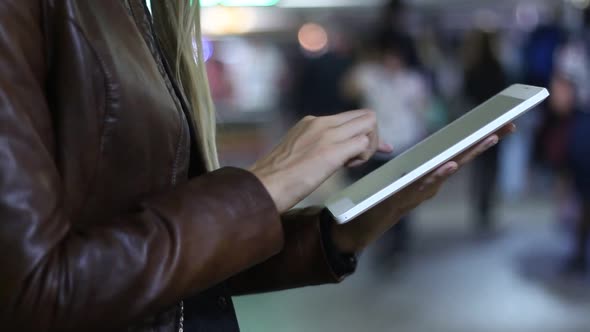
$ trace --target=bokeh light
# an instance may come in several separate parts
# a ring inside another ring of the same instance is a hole
[[[305,23],[300,29],[298,35],[298,40],[301,47],[305,50],[312,53],[320,53],[326,50],[329,42],[328,34],[325,28],[318,24],[314,23]]]
[[[239,34],[248,33],[254,27],[258,20],[256,11],[251,8],[225,7],[214,7],[208,8],[207,15],[202,16],[202,28],[204,33],[210,35]]]

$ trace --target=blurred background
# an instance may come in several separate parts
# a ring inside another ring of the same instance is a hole
[[[396,155],[516,81],[550,88],[553,97],[535,111],[518,120],[519,131],[454,178],[437,198],[418,209],[362,256],[358,272],[341,285],[318,287],[235,299],[240,322],[244,332],[347,331],[453,331],[590,331],[590,279],[587,269],[587,242],[590,222],[590,0],[406,0],[202,0],[205,56],[212,91],[219,115],[219,142],[222,164],[246,167],[270,150],[291,125],[305,115],[321,116],[363,107],[377,111],[381,137],[396,148]],[[301,205],[322,204],[326,197],[396,156],[379,156],[363,167],[338,173]]]

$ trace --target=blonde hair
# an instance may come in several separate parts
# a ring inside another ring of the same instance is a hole
[[[205,67],[201,40],[200,7],[198,0],[158,0],[151,2],[154,20],[154,27],[159,38],[165,55],[173,65],[174,74],[192,109],[194,121],[199,135],[197,144],[201,147],[201,151],[204,155],[208,170],[213,170],[219,168],[216,140],[216,122],[214,105],[211,96]]]

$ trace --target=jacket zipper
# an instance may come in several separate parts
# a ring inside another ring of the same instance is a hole
[[[167,61],[162,50],[154,29],[152,20],[152,16],[144,0],[142,3],[144,10],[144,15],[147,15],[149,23],[150,33],[156,47],[157,52],[159,56],[157,60],[161,61],[169,81],[173,88],[181,107],[180,116],[183,123],[181,127],[181,141],[184,139],[185,123],[188,125],[191,145],[193,141],[194,129],[190,120],[187,114],[188,107],[179,87],[172,74]],[[184,332],[184,312],[185,308],[183,299],[178,304],[179,309],[178,328],[178,332]],[[172,184],[175,185],[177,181],[177,165],[179,157],[177,153],[175,164],[174,174],[172,180]],[[188,153],[191,154],[190,147]]]

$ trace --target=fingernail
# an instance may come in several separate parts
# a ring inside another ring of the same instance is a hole
[[[488,147],[492,147],[496,145],[496,143],[497,145],[499,141],[498,138],[493,138],[493,140],[488,143]]]
[[[458,167],[456,166],[451,166],[449,169],[448,174],[451,175],[455,174],[458,170]]]

